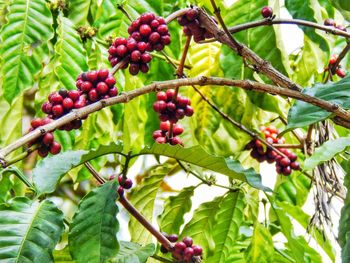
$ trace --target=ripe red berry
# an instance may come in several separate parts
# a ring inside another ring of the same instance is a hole
[[[167,100],[167,96],[165,92],[161,91],[159,92],[158,92],[156,96],[157,96],[157,100],[160,101],[162,100],[165,101]]]
[[[175,103],[171,102],[168,102],[167,105],[167,110],[171,111],[175,111],[176,110],[176,106]]]
[[[166,122],[161,122],[160,125],[160,130],[165,131],[169,131],[170,127],[170,122],[168,121],[164,121]]]
[[[58,154],[61,150],[61,145],[57,142],[53,142],[50,146],[50,150],[49,148],[50,153],[54,155]]]
[[[43,125],[42,119],[38,118],[36,118],[32,120],[31,123],[31,127],[35,128],[39,127]]]
[[[179,145],[177,144],[183,145],[183,143],[181,139],[180,138],[176,136],[176,137],[171,138],[170,140],[170,144],[173,145]]]
[[[169,35],[164,35],[166,36],[162,36],[160,41],[162,45],[169,45],[171,43],[171,39]]]
[[[177,20],[180,25],[183,26],[187,25],[189,22],[186,17],[187,16],[180,16],[182,17],[178,17]]]
[[[137,47],[137,42],[136,40],[132,38],[128,38],[126,48],[127,46],[127,50],[130,52],[134,51]]]
[[[150,25],[152,29],[156,29],[160,24],[158,20],[155,19],[151,21]]]
[[[149,39],[148,39],[151,44],[155,44],[159,42],[161,38],[160,34],[156,32],[154,32],[150,34]]]
[[[106,78],[104,82],[110,87],[113,87],[115,85],[116,81],[114,77],[112,76],[110,76]]]
[[[187,247],[187,249],[186,247],[183,253],[184,253],[184,259],[188,261],[192,259],[191,258],[194,256],[194,252],[192,248],[191,247]]]
[[[143,64],[143,62],[140,66],[140,71],[143,73],[147,73],[149,70],[148,64]]]
[[[114,88],[109,89],[108,94],[110,97],[114,97],[118,95],[118,90],[115,86]]]
[[[148,53],[144,53],[141,55],[141,59],[142,63],[148,63],[152,60],[152,56]]]
[[[187,247],[191,247],[193,243],[193,239],[190,237],[184,237],[182,241],[186,244]]]
[[[174,124],[173,128],[172,132],[173,130],[173,134],[174,136],[179,135],[183,133],[184,129],[180,124]]]
[[[151,35],[152,30],[150,26],[146,24],[144,24],[140,26],[139,31],[141,35],[141,36],[145,37],[149,37],[150,33]]]
[[[157,139],[158,137],[162,137],[163,136],[163,132],[161,130],[158,130],[154,131],[152,135],[153,139]]]
[[[192,21],[196,19],[197,17],[198,19],[198,11],[195,9],[190,9],[188,12],[187,10],[186,17],[188,21]]]
[[[201,247],[197,245],[193,245],[195,246],[192,246],[193,251],[195,256],[201,256],[203,251]]]
[[[189,117],[193,115],[194,113],[194,111],[192,107],[188,105],[187,105],[185,109],[185,115]]]
[[[85,97],[81,96],[80,96],[78,100],[74,103],[74,108],[76,109],[81,108],[86,106],[87,102]]]
[[[69,92],[65,89],[60,89],[58,93],[59,93],[59,96],[60,94],[63,98],[67,97],[68,93]]]
[[[93,86],[91,82],[87,81],[84,81],[81,86],[81,90],[86,93],[87,93],[91,90]]]
[[[146,51],[147,47],[147,46],[146,42],[138,42],[137,47],[138,50],[142,53]]]
[[[130,74],[133,75],[137,75],[139,72],[140,68],[138,63],[130,63],[129,70]]]
[[[48,155],[48,151],[49,152],[47,147],[44,145],[43,145],[38,148],[38,152],[39,156],[42,156],[40,157],[44,158]]]
[[[182,107],[187,107],[185,106],[190,105],[190,100],[186,97],[184,97],[178,96],[177,101],[179,106]]]
[[[122,187],[125,189],[130,189],[132,187],[132,183],[133,184],[131,179],[127,178],[123,183]]]
[[[340,78],[344,78],[346,75],[346,74],[345,70],[341,68],[337,68],[336,73]]]
[[[90,101],[94,102],[98,101],[99,97],[99,95],[96,89],[91,89],[88,94],[88,97]]]
[[[167,141],[168,140],[164,137],[158,137],[157,139],[156,137],[156,142],[160,144],[165,144]]]
[[[326,18],[328,19],[325,19],[324,24],[326,26],[336,26],[336,24],[334,20],[330,18]]]
[[[175,116],[177,119],[181,119],[184,118],[185,114],[185,111],[184,110],[180,108],[181,109],[177,109],[175,115]]]
[[[127,47],[124,45],[120,45],[116,47],[115,50],[115,54],[111,53],[111,54],[116,55],[123,58],[127,53],[128,51]]]
[[[130,56],[131,60],[131,61],[135,62],[139,62],[141,58],[141,52],[138,50],[134,50],[131,54]]]
[[[99,82],[96,87],[96,92],[97,90],[98,94],[103,95],[107,93],[109,89],[108,85],[104,82]]]
[[[296,170],[300,170],[300,166],[298,162],[291,162],[290,167],[292,168],[290,169]]]
[[[156,43],[158,44],[153,45],[153,49],[157,51],[160,51],[164,49],[164,45],[160,43]]]
[[[144,24],[148,24],[149,23],[153,20],[155,19],[155,15],[153,13],[149,12],[145,13],[140,16],[140,22]]]
[[[87,72],[86,75],[87,80],[93,83],[94,82],[96,82],[98,77],[98,72],[96,71],[89,71],[91,72]]]
[[[273,9],[271,7],[267,6],[266,6],[261,9],[261,13],[264,18],[268,18],[272,17],[273,13]]]
[[[63,106],[60,104],[56,105],[55,104],[52,108],[52,113],[54,117],[61,117],[63,115],[64,111]]]
[[[102,81],[104,80],[108,77],[109,73],[108,69],[100,69],[98,72],[98,78],[101,82]]]
[[[45,145],[49,146],[54,140],[54,137],[52,133],[46,133],[43,137],[42,141]]]
[[[43,104],[41,108],[42,111],[47,114],[51,114],[52,106],[52,104],[48,102],[47,102],[43,103]]]
[[[174,247],[175,247],[175,251],[177,252],[181,252],[185,250],[187,247],[185,243],[180,241],[181,242],[177,242]]]
[[[167,107],[167,103],[164,101],[157,101],[153,104],[153,108],[155,112],[160,112],[158,113],[165,111]]]
[[[72,90],[68,92],[68,97],[72,99],[74,101],[78,100],[79,96],[80,96],[80,92],[76,90]]]
[[[158,26],[157,31],[160,35],[165,35],[169,33],[167,25],[163,25],[165,24]]]
[[[336,27],[335,25],[336,29],[343,31],[345,31],[346,33],[347,30],[345,26],[341,25],[336,25]]]
[[[61,95],[60,96],[58,92],[53,92],[55,93],[51,93],[48,98],[50,103],[52,103],[54,105],[62,103],[63,99]]]
[[[291,163],[289,158],[285,157],[281,159],[277,162],[281,165],[281,166],[286,167],[290,165],[290,163]]]
[[[178,240],[178,236],[176,234],[172,234],[168,236],[167,235],[167,239],[171,242],[176,242]]]
[[[172,100],[175,95],[175,90],[173,89],[168,89],[166,92],[167,97],[168,101]]]
[[[331,64],[331,65],[336,63],[337,59],[338,59],[338,55],[336,54],[332,54],[330,60],[329,59],[329,64]]]
[[[119,196],[120,197],[124,195],[124,191],[123,187],[119,186],[117,191]]]
[[[127,39],[123,38],[116,38],[113,44],[113,45],[117,47],[117,46],[122,45],[126,45],[127,43]]]
[[[289,166],[285,167],[282,169],[282,174],[286,176],[290,175],[292,171],[291,172],[291,167]]]
[[[73,100],[70,98],[68,97],[64,99],[62,103],[63,108],[69,111],[70,110],[73,108],[74,104]]]

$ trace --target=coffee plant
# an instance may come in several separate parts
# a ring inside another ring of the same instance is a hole
[[[251,262],[350,262],[350,194],[346,191],[350,186],[350,76],[347,71],[350,67],[350,5],[348,0],[262,0],[210,1],[90,0],[2,0],[0,4],[0,110],[0,262],[71,262],[125,262],[132,263],[155,262],[205,262],[212,263]],[[297,46],[292,52],[286,49],[294,39]],[[291,32],[299,32],[301,45]]]

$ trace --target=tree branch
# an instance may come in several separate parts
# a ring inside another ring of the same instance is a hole
[[[162,90],[184,86],[198,85],[202,86],[209,85],[238,87],[247,90],[253,90],[259,92],[264,92],[276,95],[286,96],[312,104],[328,111],[332,113],[343,121],[342,126],[350,129],[350,113],[345,110],[338,105],[294,90],[291,90],[276,86],[256,82],[248,80],[232,80],[224,78],[199,76],[194,78],[186,78],[155,82],[149,85],[120,94],[119,96],[107,99],[103,99],[80,109],[74,110],[70,113],[25,135],[14,142],[8,145],[0,150],[0,162],[3,167],[6,167],[8,162],[5,157],[15,150],[31,141],[35,140],[44,134],[52,131],[76,119],[81,119],[94,112],[98,111],[107,106],[122,103],[126,103],[135,98],[141,95]]]

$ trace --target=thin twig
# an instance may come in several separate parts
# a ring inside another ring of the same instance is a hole
[[[104,178],[99,175],[99,174],[93,167],[89,162],[85,162],[84,164],[89,171],[93,176],[99,183],[99,184],[103,184],[107,181]]]
[[[174,246],[173,245],[163,234],[153,227],[153,225],[141,214],[139,212],[124,196],[120,196],[119,201],[128,212],[140,223],[155,237],[157,238],[158,242],[162,244],[168,251],[172,251]]]
[[[222,28],[230,40],[232,44],[236,47],[238,54],[241,55],[241,51],[243,47],[239,42],[237,42],[229,31],[221,15],[220,10],[217,6],[215,2],[215,0],[210,0],[212,6],[214,10],[214,14],[215,14]]]
[[[173,58],[170,58],[169,55],[161,55],[155,52],[153,52],[150,54],[154,57],[164,60],[169,64],[173,64],[177,66],[180,64],[180,61],[177,60]],[[188,69],[192,69],[192,66],[186,64],[185,63],[184,68]],[[165,53],[164,50],[160,53],[164,54]]]
[[[0,150],[0,164],[4,167],[8,167],[7,163],[6,156],[15,150],[31,141],[35,140],[44,134],[52,131],[76,119],[81,119],[92,113],[100,110],[105,107],[121,103],[126,103],[139,96],[152,92],[156,92],[161,90],[185,86],[197,85],[204,86],[208,85],[221,86],[229,86],[238,87],[247,90],[253,90],[259,92],[265,92],[277,95],[285,96],[303,101],[312,104],[328,111],[339,117],[343,121],[342,126],[350,129],[350,113],[345,110],[338,105],[332,103],[294,90],[291,90],[276,86],[256,82],[248,80],[232,80],[224,78],[199,76],[194,78],[186,78],[155,82],[149,85],[123,93],[118,96],[107,99],[103,99],[80,109],[74,110],[70,113],[25,135],[17,140],[1,149]]]
[[[182,16],[186,14],[189,9],[190,11],[190,8],[184,8],[186,9],[181,9],[177,11],[172,13],[167,17],[165,19],[166,23],[169,23],[175,19]]]

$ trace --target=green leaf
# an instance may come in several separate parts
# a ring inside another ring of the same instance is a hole
[[[215,241],[213,236],[213,232],[216,226],[215,223],[216,215],[219,210],[224,197],[221,196],[216,198],[210,202],[202,203],[194,212],[193,218],[185,226],[181,233],[181,237],[187,236],[191,236],[194,240],[194,244],[200,245],[203,249],[205,259],[209,252],[210,253],[214,252],[215,246]]]
[[[215,242],[215,249],[211,257],[207,258],[206,262],[211,263],[222,263],[229,262],[228,259],[231,252],[231,248],[234,244],[238,237],[239,233],[239,229],[244,219],[243,211],[245,206],[244,196],[241,192],[237,191],[238,192],[229,192],[224,198],[221,202],[220,206],[217,212],[216,211],[216,216],[212,235]]]
[[[107,146],[102,144],[98,149],[93,149],[90,151],[71,151],[63,152],[57,155],[48,157],[38,162],[36,166],[33,170],[33,181],[38,194],[41,195],[47,193],[52,193],[55,189],[57,185],[60,180],[68,171],[77,166],[92,159],[94,159],[105,154],[121,152],[123,148],[121,141],[116,143],[112,143]]]
[[[159,219],[159,223],[160,227],[163,232],[171,234],[175,233],[179,233],[181,227],[184,222],[184,215],[191,210],[192,205],[191,198],[193,195],[195,187],[187,187],[182,190],[178,195],[169,197],[166,201],[164,205],[164,211]]]
[[[310,220],[311,220],[310,216],[303,211],[302,208],[290,204],[285,202],[278,202],[278,206],[282,208],[285,212],[292,216],[305,230],[308,229]],[[310,231],[310,235],[312,235],[317,241],[319,246],[325,251],[332,261],[335,261],[335,252],[331,243],[329,240],[324,240],[324,236],[320,230],[314,228]]]
[[[299,19],[303,19],[308,21],[317,23],[318,22],[315,17],[317,16],[317,11],[312,4],[310,0],[304,1],[306,0],[286,0],[285,3],[286,7],[292,16],[294,18]],[[311,27],[301,26],[300,27],[304,32],[311,40],[319,45],[323,51],[329,52],[329,47],[327,43],[323,37],[316,33],[315,29]]]
[[[83,198],[79,204],[78,209],[73,218],[73,220],[70,226],[69,241],[70,252],[77,263],[82,262],[100,263],[105,262],[106,259],[116,254],[118,250],[119,246],[116,236],[119,228],[119,224],[116,218],[118,211],[117,205],[115,203],[118,197],[117,190],[117,185],[116,181],[109,181],[91,191]]]
[[[47,41],[53,37],[53,30],[51,26],[52,22],[52,16],[50,11],[47,6],[46,2],[41,0],[17,0],[10,3],[9,12],[7,16],[8,23],[2,29],[0,35],[1,42],[0,53],[2,61],[2,67],[4,95],[5,99],[10,103],[26,89],[30,88],[34,83],[34,77],[42,67],[42,62],[47,55],[48,51],[47,46]]]
[[[347,189],[346,199],[344,201],[344,205],[341,210],[341,214],[339,224],[339,228],[338,241],[343,250],[341,255],[345,257],[349,256],[350,258],[350,238],[349,240],[350,234],[350,226],[349,222],[350,218],[350,177],[349,168],[350,162],[349,160],[347,161],[342,163],[342,167],[343,166],[346,173],[344,180],[344,185]]]
[[[69,250],[69,246],[66,246],[64,249],[60,250],[54,250],[53,252],[54,262],[57,263],[73,263],[75,262],[72,258]]]
[[[261,184],[261,179],[260,175],[255,172],[253,168],[246,169],[241,165],[239,161],[228,158],[219,157],[209,154],[200,146],[195,146],[187,148],[182,147],[178,145],[176,146],[172,146],[164,144],[159,144],[155,143],[152,147],[147,147],[140,153],[147,154],[154,154],[161,155],[169,157],[192,164],[226,175],[232,179],[236,179],[247,182],[254,187],[265,191],[269,191],[269,188],[265,187]]]
[[[304,169],[307,170],[312,170],[318,165],[333,158],[333,157],[342,152],[349,146],[350,146],[350,136],[346,137],[343,137],[332,140],[327,141],[319,147],[315,149],[315,151],[313,155],[305,159],[304,165]]]
[[[143,216],[151,222],[153,221],[153,217],[155,206],[155,202],[158,190],[160,187],[160,185],[164,178],[170,170],[170,167],[166,165],[161,165],[153,168],[152,169],[149,176],[144,179],[139,185],[132,190],[129,199],[130,201],[138,211],[141,211]],[[152,242],[152,237],[151,233],[146,230],[134,217],[131,217],[129,224],[129,229],[131,236],[131,241],[141,243],[143,244]]]
[[[346,109],[350,109],[350,93],[349,89],[350,81],[350,74],[343,79],[338,82],[334,83],[330,82],[326,84],[317,84],[311,88],[307,88],[302,92],[308,95],[316,97],[338,105]],[[296,101],[290,110],[288,116],[288,121],[287,130],[306,126],[329,118],[332,114],[325,110],[311,104],[301,101]]]
[[[251,244],[248,248],[246,252],[246,261],[249,262],[257,262],[262,263],[275,262],[273,261],[274,251],[274,247],[271,235],[268,229],[267,229],[259,223],[254,224],[254,230]]]
[[[89,11],[90,3],[91,5],[91,0],[70,0],[69,3],[68,18],[73,21],[75,25],[86,25],[87,23],[86,19],[87,19]]]
[[[153,255],[155,251],[155,245],[153,244],[149,244],[145,246],[142,246],[136,243],[121,241],[120,244],[120,249],[117,255],[106,262],[113,263],[145,263],[149,257]]]
[[[36,201],[32,201],[24,197],[17,197],[0,206],[0,260],[4,262],[53,262],[52,257],[52,251],[59,240],[64,229],[63,220],[63,214],[51,201],[45,200],[41,202]]]
[[[87,61],[85,51],[81,40],[72,22],[68,19],[60,15],[58,18],[58,27],[57,32],[58,38],[55,46],[55,50],[57,58],[58,64],[55,69],[55,73],[61,84],[65,88],[71,90],[76,89],[75,84],[77,76],[81,73],[88,70]]]

